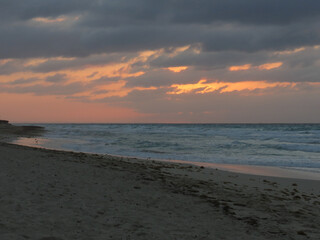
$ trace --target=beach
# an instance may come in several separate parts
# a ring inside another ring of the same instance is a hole
[[[41,240],[82,239],[319,239],[320,235],[320,181],[299,179],[270,177],[224,171],[195,165],[120,157],[43,149],[23,146],[0,142],[0,182],[1,186],[0,205],[1,210],[0,227],[0,239],[37,239]]]
[[[189,1],[175,0],[158,1],[154,0],[80,0],[0,0],[0,240],[320,240],[320,1],[216,0]]]

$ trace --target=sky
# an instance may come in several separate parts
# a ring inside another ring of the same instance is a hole
[[[0,0],[0,119],[7,119],[13,122],[137,123],[320,123],[320,0],[117,0]]]

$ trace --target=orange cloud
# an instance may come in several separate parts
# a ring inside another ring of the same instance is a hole
[[[130,59],[126,62],[113,62],[106,64],[86,65],[76,69],[65,69],[53,72],[44,73],[40,72],[32,72],[28,70],[27,67],[35,67],[46,62],[51,61],[71,61],[77,59],[75,58],[56,57],[52,58],[32,58],[24,60],[22,64],[26,69],[24,70],[9,74],[10,75],[0,75],[0,81],[4,83],[13,81],[20,78],[36,78],[43,79],[47,77],[58,73],[67,75],[69,82],[79,81],[86,82],[97,79],[103,77],[119,77],[123,78],[132,77],[137,77],[145,73],[142,71],[136,72],[132,72],[131,65],[139,61],[142,62],[147,61],[147,58],[154,54],[156,54],[155,51],[147,51],[145,52],[141,52],[138,57]],[[0,65],[3,65],[11,61],[15,61],[12,59],[5,59],[0,61]],[[94,72],[94,78],[90,78],[90,80],[86,77],[92,75]]]
[[[189,68],[186,66],[180,66],[178,67],[168,67],[167,69],[173,72],[178,73],[182,71],[186,70]]]
[[[58,24],[64,22],[71,22],[78,21],[80,18],[80,16],[62,16],[64,15],[53,18],[47,17],[49,18],[41,17],[32,18],[31,21],[36,22],[40,24]]]
[[[33,18],[32,20],[37,22],[46,23],[57,23],[65,21],[67,19],[64,17],[52,18],[36,17],[38,18]]]
[[[247,70],[251,68],[251,64],[244,64],[246,65],[233,66],[229,67],[229,71],[238,71]]]
[[[63,74],[67,80],[62,84],[67,84],[83,82],[83,84],[89,84],[93,82],[92,86],[87,88],[79,89],[79,92],[69,95],[69,97],[84,98],[94,100],[112,96],[123,97],[133,90],[145,90],[156,89],[154,88],[139,88],[141,87],[129,88],[125,87],[127,81],[120,80],[129,77],[137,77],[146,73],[141,71],[137,72],[132,72],[132,64],[139,62],[146,62],[148,58],[159,54],[159,51],[145,51],[140,53],[137,57],[129,59],[123,62],[112,62],[107,64],[95,65],[88,65],[75,69],[65,69],[58,71],[45,73],[25,71],[13,73],[9,75],[0,75],[0,82],[8,87],[12,87],[9,84],[15,81],[32,78],[36,79],[35,81],[23,83],[23,87],[35,84],[45,86],[52,86],[52,83],[47,83],[46,78],[58,74]],[[26,59],[23,63],[24,67],[35,66],[48,61],[71,61],[75,58],[54,57],[56,58],[34,58]],[[108,76],[110,78],[115,77],[119,77],[120,81],[107,81]],[[95,86],[94,81],[101,78],[106,78],[105,82],[101,81]],[[5,59],[0,62],[0,64],[4,64],[10,61],[15,61],[10,59]],[[87,77],[89,76],[95,76],[93,77]]]
[[[120,77],[124,78],[131,77],[136,77],[144,74],[145,73],[141,71],[132,73],[130,72],[131,68],[130,64],[126,63],[112,63],[114,64],[102,65],[88,65],[82,68],[83,69],[71,70],[66,70],[58,72],[61,73],[68,74],[70,78],[75,80],[76,81],[80,81],[87,82],[93,80],[95,79],[88,80],[85,76],[88,76],[94,73],[97,73],[95,74],[95,78],[96,79],[103,77]]]
[[[62,72],[71,75],[76,78],[84,79],[84,81],[88,81],[82,77],[84,76],[88,76],[96,72],[95,78],[102,77],[119,77],[124,78],[133,77],[137,77],[144,74],[144,71],[135,72],[131,72],[132,68],[131,66],[136,63],[139,62],[145,63],[150,58],[156,57],[161,55],[162,50],[157,50],[155,51],[146,51],[140,52],[138,56],[134,58],[128,59],[128,61],[119,63],[119,62],[100,65],[85,65],[82,69],[72,70],[67,70]]]
[[[256,81],[234,82],[236,83],[230,82],[215,82],[209,83],[208,84],[206,80],[201,80],[197,83],[193,84],[177,84],[170,86],[175,89],[171,92],[167,92],[167,94],[184,94],[188,93],[193,92],[197,94],[202,94],[217,91],[220,93],[224,93],[228,92],[248,90],[251,91],[257,89],[261,89],[280,86],[282,87],[289,86],[293,86],[296,84],[292,83],[278,83],[280,82],[271,83],[264,81]]]
[[[283,64],[282,62],[276,62],[272,63],[269,63],[263,64],[259,66],[258,67],[259,70],[269,70],[281,67]]]
[[[292,54],[295,53],[300,52],[305,50],[305,48],[303,47],[299,48],[297,48],[292,50],[280,51],[275,52],[275,54],[284,55]]]
[[[171,57],[173,57],[179,54],[180,53],[185,51],[189,49],[190,47],[190,45],[187,45],[185,46],[174,48],[173,52],[168,55]]]
[[[13,61],[13,59],[3,59],[1,60],[0,61],[0,65],[3,65],[11,61]]]
[[[267,63],[254,67],[253,68],[251,64],[240,65],[238,66],[233,66],[229,67],[229,71],[243,71],[251,69],[268,70],[269,70],[281,67],[284,64],[281,62],[274,62],[272,63]]]

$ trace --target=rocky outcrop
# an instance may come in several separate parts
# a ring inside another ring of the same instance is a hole
[[[5,120],[0,120],[0,135],[5,136],[17,136],[26,137],[39,136],[46,130],[42,127],[38,126],[16,126],[9,123],[9,121]]]
[[[5,120],[0,120],[0,125],[8,125],[9,123],[9,121]]]

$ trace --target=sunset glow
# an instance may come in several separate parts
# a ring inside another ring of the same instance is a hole
[[[187,69],[189,68],[185,66],[182,66],[178,67],[170,67],[167,69],[173,72],[178,73]]]
[[[275,52],[275,54],[285,55],[288,54],[292,54],[300,52],[306,50],[306,48],[304,47],[300,47],[302,48],[295,48],[297,49],[283,51]]]
[[[255,112],[265,109],[269,114],[278,116],[279,121],[290,121],[292,116],[304,116],[304,121],[319,122],[320,87],[319,83],[320,41],[315,3],[305,6],[310,10],[302,11],[292,2],[285,4],[281,2],[277,6],[282,9],[281,15],[270,2],[265,1],[264,6],[271,11],[267,13],[256,4],[257,12],[253,11],[250,3],[219,2],[225,11],[222,15],[216,1],[202,1],[197,6],[196,12],[192,3],[176,1],[169,10],[167,3],[160,1],[158,7],[140,0],[136,5],[125,1],[83,1],[74,7],[69,0],[63,3],[59,1],[54,3],[41,1],[37,4],[15,4],[9,2],[7,7],[0,8],[2,20],[0,24],[0,117],[14,121],[49,119],[48,114],[53,121],[76,121],[65,108],[52,107],[44,108],[45,101],[58,106],[83,106],[82,114],[90,113],[92,122],[110,122],[109,114],[92,112],[93,108],[108,112],[113,111],[120,116],[113,121],[155,122],[159,121],[166,122],[231,122],[238,119],[244,122],[258,121],[263,122],[263,118],[247,118],[250,114],[256,116]],[[277,104],[267,105],[274,100],[284,104],[291,112],[274,113]],[[248,114],[236,115],[235,106],[239,104],[247,106]],[[42,109],[36,115],[33,109]],[[208,104],[214,101],[217,105]]]
[[[282,62],[277,62],[273,63],[269,63],[263,64],[257,67],[261,70],[269,70],[281,67],[283,64]]]
[[[229,71],[238,71],[247,70],[251,68],[251,64],[244,64],[246,65],[234,66],[229,67]]]
[[[0,239],[53,240],[72,239],[165,239],[231,239],[320,239],[320,141],[320,0],[59,0],[0,0],[0,173],[1,201]],[[245,167],[225,167],[239,164]]]
[[[281,67],[284,64],[281,62],[274,62],[272,63],[267,63],[257,66],[253,67],[252,64],[249,64],[237,66],[233,66],[229,67],[229,71],[241,71],[253,69],[265,70],[269,70]]]
[[[238,82],[234,83],[230,82],[215,82],[209,83],[205,80],[200,80],[197,84],[193,84],[171,85],[175,89],[167,94],[184,94],[192,92],[196,94],[202,94],[217,91],[220,93],[224,93],[236,91],[242,91],[246,90],[250,91],[258,89],[261,89],[277,87],[289,87],[287,86],[293,87],[297,84],[293,83],[284,82],[280,83],[269,83],[264,81],[254,82],[255,81]]]
[[[67,19],[63,17],[53,18],[54,19],[48,18],[39,17],[31,19],[37,22],[46,23],[57,23],[62,22],[66,20]]]

